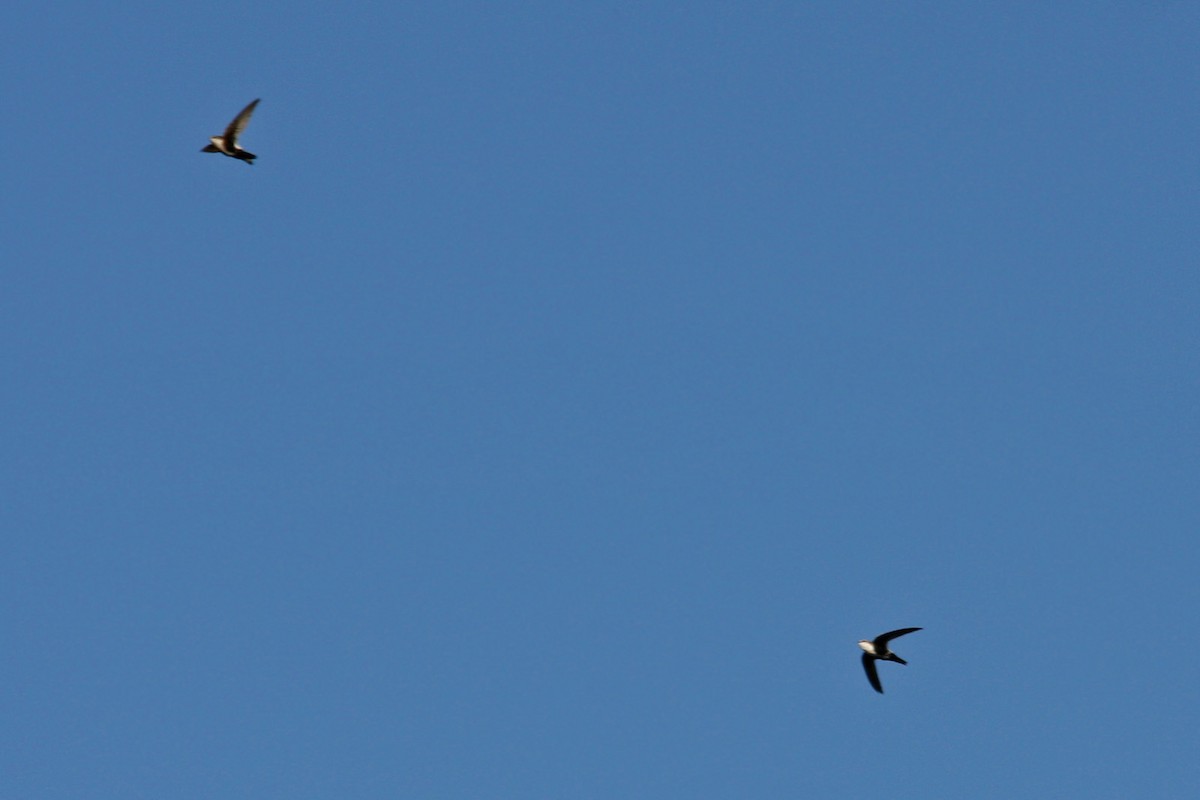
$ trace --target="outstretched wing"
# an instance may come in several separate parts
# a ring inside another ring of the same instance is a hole
[[[884,693],[878,676],[874,657],[869,654],[865,653],[862,656],[862,663],[868,679],[873,688],[879,693]]]
[[[224,140],[227,146],[232,148],[237,139],[248,123],[260,99],[255,99],[244,108],[234,119],[227,128],[224,134]]]
[[[882,634],[874,640],[876,647],[884,646],[891,640],[910,633],[922,630],[920,627],[912,627],[896,630]]]

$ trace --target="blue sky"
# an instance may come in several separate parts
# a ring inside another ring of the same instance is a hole
[[[878,797],[1185,797],[1199,780],[1194,633],[1200,613],[1197,255],[1200,9],[1188,3],[319,3],[297,1],[230,4],[11,2],[1,14],[0,78],[9,122],[3,184],[0,416],[4,438],[0,566],[0,796],[30,800],[69,798],[618,798]],[[906,625],[925,628],[895,644],[910,665],[882,664],[883,697],[866,684],[855,641]],[[198,152],[253,97],[263,99],[242,140],[256,165]]]

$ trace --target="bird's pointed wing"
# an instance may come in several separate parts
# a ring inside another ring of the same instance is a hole
[[[234,119],[227,128],[224,134],[224,140],[229,147],[232,147],[237,138],[247,125],[260,99],[255,99],[244,108]]]
[[[882,634],[875,639],[874,642],[877,648],[885,645],[891,640],[910,633],[922,630],[920,627],[907,628],[895,630],[887,633]]]
[[[862,656],[863,666],[869,681],[872,686],[877,692],[882,694],[883,690],[878,676],[874,657],[869,654],[865,653]]]

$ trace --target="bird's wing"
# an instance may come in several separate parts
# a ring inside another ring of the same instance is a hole
[[[895,630],[887,633],[882,634],[875,639],[874,642],[877,648],[886,644],[891,640],[910,633],[922,630],[922,628],[916,627],[908,628]]]
[[[863,666],[869,681],[872,686],[877,692],[882,694],[883,690],[877,672],[874,656],[864,653],[862,657]]]
[[[255,99],[244,108],[233,120],[227,128],[224,134],[224,140],[227,146],[232,147],[237,138],[247,125],[260,99]]]

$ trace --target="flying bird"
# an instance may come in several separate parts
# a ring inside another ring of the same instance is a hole
[[[872,687],[879,693],[884,693],[878,676],[875,662],[879,660],[892,661],[907,665],[906,661],[889,650],[888,644],[891,640],[922,629],[918,627],[913,627],[895,630],[878,636],[872,641],[866,640],[859,641],[859,647],[863,650],[862,661],[865,672]]]
[[[252,165],[256,155],[245,150],[238,145],[237,140],[249,121],[260,99],[255,99],[244,108],[229,124],[222,135],[210,137],[210,144],[203,148],[201,152],[218,153],[244,161],[249,165]]]

